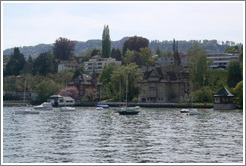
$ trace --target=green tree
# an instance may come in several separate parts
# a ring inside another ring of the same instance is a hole
[[[35,75],[37,74],[45,76],[49,73],[54,73],[55,71],[55,63],[54,59],[52,55],[48,53],[43,53],[39,55],[40,56],[36,58],[34,62],[33,69],[33,74]]]
[[[241,82],[237,83],[236,87],[233,89],[233,91],[236,97],[237,103],[241,109],[242,107],[243,109],[243,81],[239,81]]]
[[[62,88],[63,87],[59,84],[58,84],[52,80],[47,80],[49,81],[43,80],[38,86],[38,92],[39,90],[38,96],[38,100],[37,102],[41,103],[47,101],[47,98],[52,95],[57,94]]]
[[[229,87],[235,87],[239,81],[240,82],[243,79],[241,70],[240,63],[238,60],[231,60],[228,64],[227,68],[228,70],[228,78],[227,82]]]
[[[98,80],[99,78],[99,82],[103,84],[101,85],[106,85],[110,83],[111,79],[111,76],[113,72],[116,68],[116,67],[115,63],[108,63],[110,64],[106,65],[100,74]]]
[[[71,59],[72,56],[75,49],[75,43],[72,41],[68,39],[60,37],[61,38],[57,39],[53,45],[53,53],[56,59],[63,60],[67,60]]]
[[[108,63],[110,64],[106,65],[100,74],[98,78],[99,82],[102,83],[101,92],[101,98],[112,98],[113,92],[112,88],[111,77],[112,73],[116,70],[116,66],[115,63]]]
[[[111,48],[111,41],[109,32],[109,28],[108,25],[106,26],[104,26],[104,28],[102,36],[102,57],[104,58],[108,58],[110,54]]]
[[[111,52],[111,57],[116,59],[117,61],[121,61],[122,59],[122,54],[120,49],[118,47],[117,49],[113,48]]]
[[[203,86],[206,78],[207,78],[207,69],[208,65],[207,58],[207,52],[201,47],[199,43],[196,43],[190,47],[187,51],[187,54],[193,56],[190,61],[190,66],[189,70],[191,79],[195,86],[196,85],[198,89],[199,88]]]
[[[20,53],[19,48],[15,47],[14,49],[14,53],[12,54],[8,63],[7,63],[4,75],[20,75],[21,70],[23,69],[26,63],[26,61],[23,54]]]
[[[119,97],[118,98],[118,99],[121,98],[121,99],[125,98],[126,86],[126,77],[128,74],[128,83],[129,81],[128,88],[128,101],[131,101],[133,98],[138,97],[139,92],[139,88],[137,85],[138,80],[140,80],[141,76],[141,71],[136,64],[132,63],[130,64],[124,67],[124,65],[120,67],[112,73],[111,77],[111,81],[114,94]],[[122,93],[119,95],[120,91]]]

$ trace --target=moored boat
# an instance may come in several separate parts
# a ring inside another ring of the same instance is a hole
[[[47,110],[48,111],[53,110],[52,104],[48,102],[45,102],[40,105],[36,106],[34,106],[35,111],[36,110],[45,110],[43,111]]]

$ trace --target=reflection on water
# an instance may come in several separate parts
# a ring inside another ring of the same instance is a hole
[[[7,107],[3,109],[3,162],[6,163],[105,163],[243,163],[243,114],[241,110],[229,111],[200,110],[203,114],[196,116],[186,116],[179,114],[179,110],[171,109],[153,109],[141,108],[138,115],[121,116],[117,114],[110,114],[105,110],[95,110],[91,108],[79,108],[74,112],[44,112],[34,115],[12,115],[13,111],[20,108]]]

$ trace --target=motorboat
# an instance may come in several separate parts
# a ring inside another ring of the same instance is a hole
[[[179,112],[182,113],[189,115],[200,115],[201,113],[196,109],[183,109]]]
[[[52,104],[48,102],[43,102],[45,103],[40,104],[42,105],[34,106],[35,111],[36,110],[44,110],[45,112],[45,110],[49,111],[53,110],[53,108]]]
[[[73,111],[77,110],[73,107],[64,106],[66,107],[61,107],[60,110],[62,112],[66,112]]]
[[[97,108],[102,109],[100,108],[106,109],[110,108],[109,105],[105,104],[103,105],[96,105],[96,110]]]
[[[189,113],[190,110],[188,109],[182,109],[181,108],[180,113]]]

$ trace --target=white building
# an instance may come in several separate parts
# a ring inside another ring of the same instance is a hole
[[[239,57],[239,54],[223,53],[210,53],[207,57],[207,61],[212,60],[212,64],[207,68],[210,69],[225,69],[227,65],[232,59],[237,59],[238,61]]]
[[[111,63],[115,63],[118,68],[121,64],[121,61],[116,61],[116,59],[114,58],[102,58],[98,55],[97,55],[95,56],[88,61],[86,62],[84,62],[84,67],[85,71],[89,73],[90,74],[92,74],[94,70],[95,72],[95,73],[99,74],[107,64]]]
[[[53,106],[71,106],[75,105],[75,101],[72,97],[66,96],[57,95],[53,95],[51,96],[47,99],[47,103],[48,102],[52,103]]]
[[[58,73],[63,72],[61,71],[71,70],[75,70],[80,67],[79,66],[79,65],[77,61],[75,60],[71,61],[60,61],[60,63],[58,65]]]

